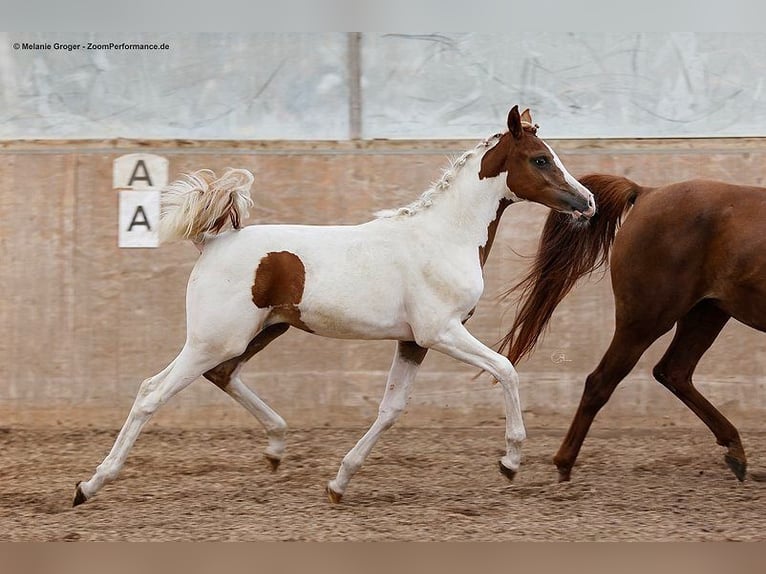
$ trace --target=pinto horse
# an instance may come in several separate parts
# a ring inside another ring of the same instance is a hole
[[[190,239],[202,252],[191,274],[186,295],[187,340],[179,355],[160,373],[142,382],[131,411],[111,450],[90,480],[77,484],[73,505],[83,504],[117,476],[138,434],[154,412],[174,395],[203,375],[253,414],[265,428],[269,443],[264,454],[276,470],[285,449],[286,422],[241,381],[240,370],[244,363],[292,326],[324,337],[398,341],[377,419],[345,457],[334,480],[327,485],[328,499],[337,503],[382,433],[392,426],[405,407],[413,379],[429,348],[490,372],[503,387],[506,413],[506,453],[499,467],[510,479],[518,468],[525,434],[518,394],[518,377],[510,361],[475,339],[464,326],[483,292],[483,271],[502,213],[508,205],[521,200],[534,201],[579,218],[590,218],[596,210],[592,194],[568,173],[552,149],[538,138],[528,110],[521,114],[515,105],[508,114],[508,132],[491,137],[460,157],[430,189],[408,206],[380,213],[376,219],[356,226],[253,225],[239,230],[239,222],[246,217],[253,177],[247,170],[230,170],[220,179],[206,169],[171,184],[164,192],[160,232],[165,240]],[[230,222],[233,230],[221,232]]]
[[[521,292],[518,314],[500,349],[508,348],[507,357],[515,363],[532,350],[555,309],[579,278],[594,271],[609,260],[617,321],[612,341],[597,368],[587,377],[581,401],[567,434],[554,459],[561,481],[569,480],[575,460],[595,416],[648,347],[676,324],[675,336],[652,375],[685,404],[710,428],[719,445],[726,447],[725,461],[739,480],[745,479],[747,462],[738,431],[693,385],[692,378],[696,366],[731,317],[757,330],[766,331],[766,236],[763,223],[766,219],[766,189],[702,180],[687,181],[656,188],[643,187],[625,178],[606,175],[590,175],[579,180],[595,194],[600,212],[586,225],[573,225],[554,214],[548,216],[535,260],[527,276],[508,293]]]

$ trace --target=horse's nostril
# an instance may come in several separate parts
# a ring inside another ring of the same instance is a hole
[[[570,193],[567,198],[566,202],[572,210],[586,215],[590,213],[593,206],[591,198],[584,195],[578,191],[579,192]]]

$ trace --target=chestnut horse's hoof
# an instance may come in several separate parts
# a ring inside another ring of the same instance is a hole
[[[340,503],[343,495],[335,491],[328,485],[326,488],[326,493],[330,502],[334,504]]]
[[[278,458],[271,455],[265,454],[265,459],[269,462],[272,472],[276,472],[277,471],[279,467],[281,462],[281,458]]]
[[[557,467],[558,475],[558,482],[560,483],[565,482],[569,482],[571,479],[571,468]]]
[[[80,486],[81,482],[76,483],[76,489],[73,501],[72,506],[75,507],[82,504],[87,501],[87,499],[82,490]]]
[[[503,462],[499,462],[499,467],[500,471],[508,480],[512,482],[514,479],[517,471],[508,468],[501,463]]]
[[[744,481],[746,476],[747,462],[736,458],[729,454],[726,454],[724,458],[727,465],[732,471],[735,475],[739,481]]]

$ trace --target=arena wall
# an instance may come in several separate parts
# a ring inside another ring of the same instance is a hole
[[[120,249],[117,245],[119,192],[112,187],[113,160],[128,153],[149,152],[168,158],[170,176],[200,168],[245,167],[256,174],[250,223],[358,223],[369,219],[375,210],[405,204],[421,193],[447,163],[447,158],[473,145],[470,141],[269,142],[153,141],[21,141],[0,143],[0,243],[5,270],[0,276],[0,323],[3,327],[0,349],[0,424],[67,420],[119,424],[128,410],[141,380],[161,370],[176,354],[184,342],[184,296],[186,281],[198,255],[190,244],[169,244],[156,249]],[[394,343],[329,340],[292,330],[247,364],[243,378],[293,425],[357,424],[375,417]],[[647,186],[701,176],[762,185],[766,146],[758,139],[702,139],[698,140],[564,140],[551,142],[573,174],[600,172],[623,174]],[[598,276],[580,284],[561,306],[535,356],[519,365],[522,399],[528,422],[540,413],[573,413],[586,375],[594,368],[611,339],[613,310],[609,278]],[[463,425],[502,419],[501,391],[486,374],[474,380],[476,370],[431,352],[419,374],[405,424]],[[697,385],[726,413],[766,409],[766,351],[762,335],[732,321],[698,368]],[[468,328],[487,345],[498,341],[513,318],[514,308],[498,297],[525,268],[533,252],[547,210],[539,205],[519,204],[506,211],[486,272],[486,292]],[[650,349],[607,408],[612,415],[663,412],[672,420],[691,415],[650,377],[651,368],[669,342],[669,334]],[[212,385],[201,379],[174,399],[157,417],[161,422],[251,423],[250,416]]]

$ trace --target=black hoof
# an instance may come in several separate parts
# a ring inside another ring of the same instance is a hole
[[[514,480],[516,473],[516,471],[508,468],[503,465],[502,462],[499,462],[499,467],[500,471],[508,480],[512,482]]]
[[[281,459],[269,455],[265,455],[266,460],[269,462],[272,472],[276,472],[278,469],[280,465]]]
[[[739,460],[728,454],[725,454],[725,461],[727,465],[732,471],[735,475],[739,481],[744,481],[746,476],[747,462]]]
[[[75,507],[82,504],[88,500],[80,487],[80,481],[76,485],[76,489],[74,498],[72,506]]]

